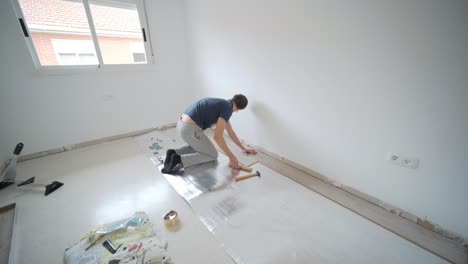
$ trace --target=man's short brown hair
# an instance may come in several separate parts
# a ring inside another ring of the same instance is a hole
[[[242,110],[243,109],[247,106],[248,102],[247,98],[243,95],[241,94],[237,94],[233,96],[232,101],[236,106],[238,110]]]

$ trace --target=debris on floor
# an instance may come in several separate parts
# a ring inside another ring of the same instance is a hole
[[[170,129],[159,130],[151,132],[146,134],[135,136],[134,139],[138,144],[144,151],[153,163],[156,165],[163,163],[165,156],[165,154],[168,149],[172,149],[179,148],[183,146],[183,142],[176,138],[175,128],[168,128]]]
[[[163,147],[158,144],[160,143],[153,143],[150,147],[149,145],[149,149],[155,150],[159,150],[163,148]]]
[[[166,250],[167,246],[167,242],[161,238],[161,233],[151,223],[147,215],[143,212],[137,212],[132,217],[113,222],[103,225],[92,231],[77,243],[65,250],[65,264],[87,264],[96,263],[103,264],[132,263],[136,264],[140,263],[151,264],[159,263],[166,264],[173,263]]]

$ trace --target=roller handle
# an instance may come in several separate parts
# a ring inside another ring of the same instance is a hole
[[[15,148],[14,153],[13,151],[14,155],[19,155],[21,152],[24,146],[24,144],[22,143],[18,143]]]

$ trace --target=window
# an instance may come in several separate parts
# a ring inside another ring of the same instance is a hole
[[[145,64],[151,56],[151,51],[144,14],[142,0],[13,0],[19,16],[19,21],[35,62],[39,66],[95,65],[100,67],[104,65],[119,64]]]
[[[92,40],[74,40],[56,39],[52,39],[53,49],[56,55],[57,60],[60,65],[97,65],[98,61]]]

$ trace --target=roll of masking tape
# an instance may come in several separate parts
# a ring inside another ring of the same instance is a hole
[[[171,227],[177,225],[179,222],[178,213],[174,210],[172,210],[165,214],[163,218],[165,223],[166,227]]]

